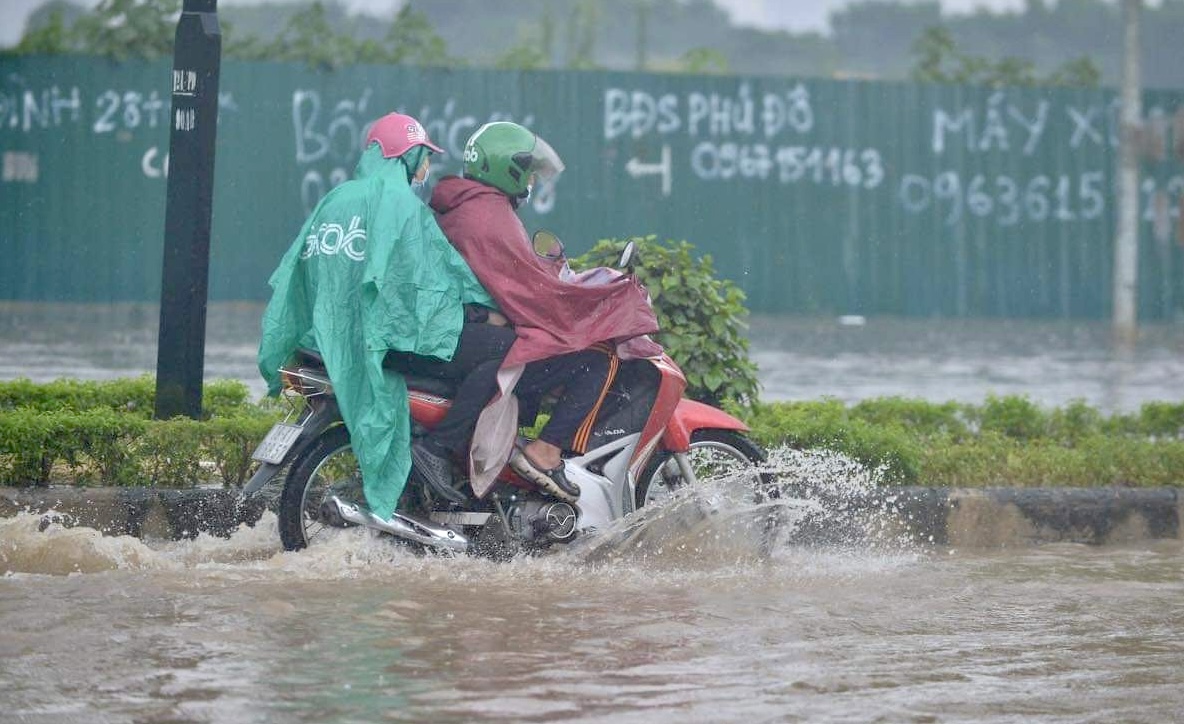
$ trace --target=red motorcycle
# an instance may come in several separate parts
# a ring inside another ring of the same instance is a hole
[[[360,525],[424,548],[500,556],[544,549],[604,528],[632,512],[708,476],[741,474],[754,497],[775,497],[769,476],[759,470],[765,453],[746,436],[746,424],[719,409],[682,397],[687,381],[676,363],[665,354],[651,358],[623,360],[594,423],[586,453],[564,458],[566,477],[581,489],[576,504],[555,500],[506,465],[484,497],[475,496],[459,461],[454,470],[457,489],[446,496],[430,487],[413,468],[398,509],[389,520],[378,517],[365,506],[360,474],[327,374],[317,353],[301,349],[295,362],[283,369],[284,395],[302,404],[294,422],[277,423],[254,453],[261,465],[242,493],[252,495],[286,469],[278,511],[280,536],[285,550],[300,550],[338,528]],[[413,436],[425,434],[442,420],[455,390],[451,382],[407,375]],[[622,255],[621,268],[629,268],[633,253],[631,242]]]

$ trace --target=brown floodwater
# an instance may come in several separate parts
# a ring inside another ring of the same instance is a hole
[[[357,529],[342,531],[323,546],[296,553],[281,553],[272,515],[226,539],[156,542],[59,527],[27,513],[0,522],[0,720],[20,722],[368,722],[379,721],[640,722],[822,721],[997,722],[1173,721],[1184,709],[1184,551],[1176,540],[1131,547],[1047,546],[1006,550],[961,550],[907,542],[881,511],[861,523],[862,535],[809,545],[786,536],[755,546],[718,515],[670,521],[675,505],[652,511],[645,525],[661,535],[611,535],[555,555],[500,563],[468,558],[420,557]],[[792,529],[797,511],[786,508],[782,524]]]
[[[343,531],[324,546],[298,553],[281,553],[273,516],[230,537],[177,542],[105,536],[85,528],[64,528],[33,514],[0,520],[0,722],[88,723],[470,721],[545,722],[1160,722],[1181,720],[1184,704],[1184,553],[1180,541],[1150,542],[1133,548],[1059,545],[1001,550],[952,549],[914,541],[888,508],[827,517],[785,503],[776,537],[747,518],[710,515],[679,500],[557,555],[501,563],[465,558],[419,557],[356,529]],[[1139,347],[1120,354],[1107,346],[1105,325],[1096,323],[951,321],[756,319],[750,332],[767,399],[863,398],[890,395],[976,402],[991,394],[1024,394],[1048,406],[1079,398],[1106,410],[1129,410],[1148,400],[1180,401],[1184,390],[1184,328],[1179,323],[1145,327]],[[155,311],[140,304],[106,309],[24,305],[0,315],[0,379],[106,378],[151,373],[155,368]],[[259,305],[224,305],[211,308],[205,375],[241,379],[262,394],[254,364]],[[875,483],[839,466],[837,501]],[[805,545],[794,533],[809,529],[843,534]]]

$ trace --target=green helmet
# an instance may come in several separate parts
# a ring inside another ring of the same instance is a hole
[[[519,124],[505,121],[485,123],[466,142],[463,154],[463,175],[499,189],[512,198],[527,198],[535,181],[550,182],[562,172],[564,164],[557,154],[546,141]]]

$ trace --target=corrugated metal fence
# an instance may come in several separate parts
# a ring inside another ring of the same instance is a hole
[[[515,119],[540,132],[564,157],[569,167],[555,188],[539,194],[526,214],[526,226],[553,228],[577,253],[602,237],[651,233],[692,242],[747,292],[753,311],[1011,317],[1102,317],[1108,314],[1116,201],[1117,99],[1112,91],[986,88],[765,77],[737,78],[598,72],[508,72],[364,66],[327,74],[291,64],[225,62],[222,73],[210,296],[215,300],[265,299],[267,277],[319,196],[351,173],[367,123],[393,108],[417,115],[448,153],[432,173],[455,172],[465,138],[488,118]],[[171,68],[167,62],[113,64],[95,58],[0,58],[0,299],[109,302],[159,299]],[[1184,309],[1184,260],[1180,216],[1184,198],[1184,93],[1147,93],[1139,304],[1142,318],[1174,317]]]

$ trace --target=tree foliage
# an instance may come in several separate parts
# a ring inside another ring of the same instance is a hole
[[[317,68],[332,69],[360,63],[426,65],[458,65],[464,62],[449,55],[445,42],[424,14],[406,5],[387,23],[385,34],[377,39],[357,32],[358,19],[350,17],[342,5],[315,0],[287,14],[277,33],[268,39],[242,30],[232,21],[222,20],[224,56],[237,59],[303,62]],[[13,52],[20,54],[48,54],[79,53],[107,57],[119,60],[134,57],[149,59],[171,55],[182,0],[103,0],[92,12],[80,12],[68,2],[56,0],[49,15],[36,19]]]
[[[225,4],[220,10],[225,58],[289,58],[328,68],[361,62],[483,66],[508,69],[575,68],[644,69],[673,72],[799,75],[897,79],[916,77],[962,82],[1092,85],[1119,81],[1122,54],[1119,4],[1105,0],[1028,0],[1020,10],[950,15],[934,0],[857,0],[830,14],[832,34],[769,31],[735,25],[725,10],[711,0],[410,0],[398,12],[380,16],[351,13],[343,0],[287,2],[266,0],[250,4]],[[72,0],[52,0],[33,13],[20,44],[1,53],[94,53],[116,57],[155,57],[170,52],[178,0],[104,0],[92,11]],[[1184,87],[1184,64],[1179,63],[1179,38],[1184,36],[1184,0],[1146,4],[1143,13],[1143,80],[1148,87]],[[918,46],[925,52],[946,54],[929,60],[930,74],[918,72]],[[942,27],[953,44],[945,48],[929,29]]]
[[[1089,58],[1083,57],[1070,61],[1043,77],[1039,74],[1033,61],[1021,58],[1007,57],[996,60],[966,53],[959,49],[949,30],[943,26],[935,25],[926,29],[912,46],[916,61],[912,74],[913,79],[923,82],[988,85],[988,87],[1050,85],[1097,86],[1102,74]]]
[[[93,13],[81,16],[72,28],[78,45],[93,54],[119,59],[138,57],[148,59],[171,55],[181,6],[181,0],[102,0]]]
[[[309,4],[287,19],[276,36],[268,41],[252,34],[239,38],[233,31],[226,46],[227,57],[249,60],[266,60],[302,62],[314,67],[327,70],[358,64],[399,64],[437,66],[461,64],[460,60],[450,56],[444,41],[424,15],[407,5],[400,9],[382,37],[376,39],[353,31],[353,23],[340,5],[323,3],[318,0]]]
[[[150,59],[171,55],[182,0],[102,0],[91,12],[83,12],[68,2],[56,2],[47,6],[48,14],[31,24],[14,51],[18,54],[48,54],[83,53],[108,57],[119,60],[130,58]]]
[[[35,21],[31,19],[30,28],[22,37],[19,43],[12,51],[16,54],[59,54],[70,52],[70,27],[81,13],[76,7],[62,0],[43,6],[44,14]],[[74,13],[70,14],[70,9],[75,9]]]
[[[680,69],[690,74],[728,74],[728,64],[727,57],[713,48],[699,47],[687,51],[680,60]]]

